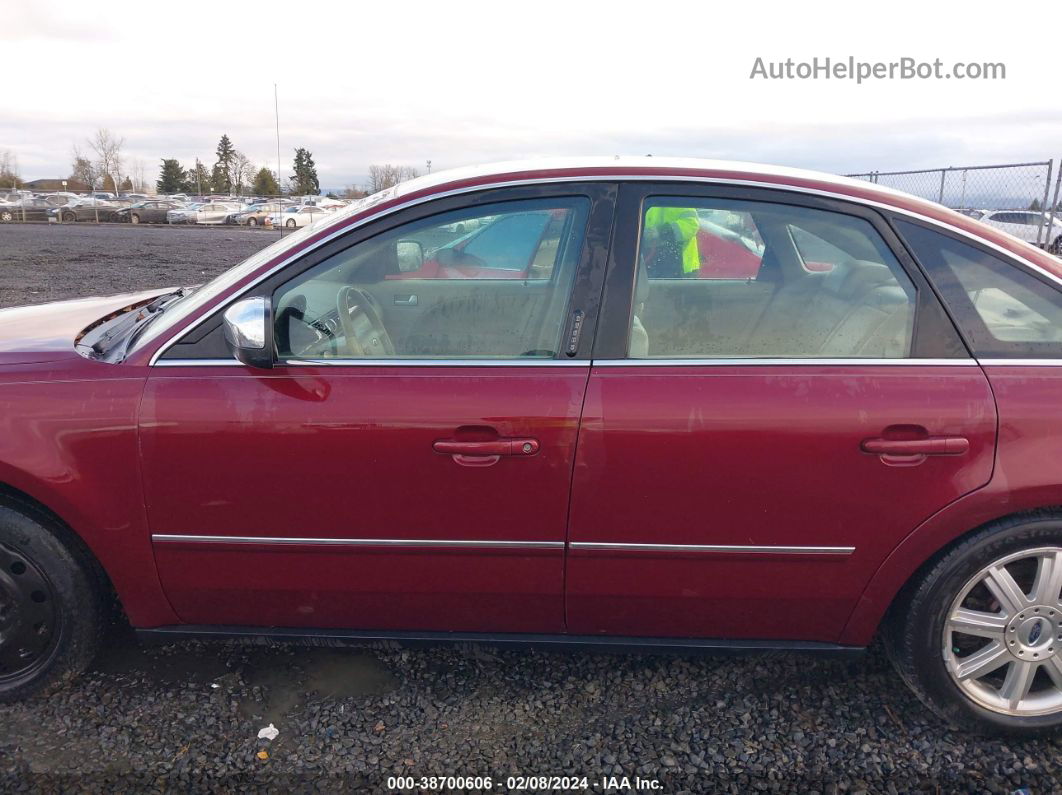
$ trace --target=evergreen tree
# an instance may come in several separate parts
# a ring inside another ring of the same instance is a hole
[[[101,190],[106,192],[117,193],[117,191],[113,177],[109,174],[105,174],[103,178]]]
[[[1035,211],[1041,211],[1041,204],[1039,199],[1034,199],[1029,206],[1028,210]]]
[[[133,184],[131,178],[127,176],[121,182],[119,190],[122,192],[129,192],[133,191]]]
[[[188,174],[176,159],[163,159],[159,177],[156,183],[156,191],[161,194],[172,194],[185,191],[187,187]]]
[[[279,195],[280,191],[279,186],[273,173],[270,169],[263,167],[256,173],[251,190],[252,194],[260,196],[272,196]]]
[[[224,193],[232,193],[231,169],[237,152],[227,134],[223,134],[218,144],[216,151],[217,160],[213,168],[210,182],[214,191]]]
[[[320,193],[319,181],[312,155],[307,149],[300,147],[295,149],[294,167],[293,165],[294,174],[290,181],[292,192],[298,195],[316,195]]]

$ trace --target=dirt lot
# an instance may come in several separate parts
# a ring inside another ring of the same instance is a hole
[[[674,657],[544,652],[473,647],[421,649],[290,648],[229,642],[142,648],[120,627],[88,675],[53,697],[0,708],[0,791],[107,791],[386,790],[386,776],[494,776],[494,791],[503,791],[509,775],[586,775],[589,791],[602,792],[605,775],[661,781],[665,792],[1011,792],[1023,786],[1038,794],[1062,789],[1062,741],[1015,743],[977,738],[950,729],[928,714],[898,680],[877,648],[855,662],[779,653],[749,657]],[[82,295],[203,281],[277,237],[259,230],[0,225],[0,304],[7,306]],[[280,731],[276,740],[257,739],[258,731],[272,723]]]

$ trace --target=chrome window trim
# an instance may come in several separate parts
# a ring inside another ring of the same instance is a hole
[[[580,549],[594,551],[644,551],[711,552],[745,554],[788,554],[849,556],[855,551],[855,547],[849,546],[726,545],[676,544],[603,542],[570,542],[569,546],[574,549]]]
[[[708,358],[654,359],[648,358],[596,360],[591,361],[594,367],[643,367],[647,366],[670,367],[693,366],[698,367],[800,366],[977,366],[977,362],[971,358],[958,359],[878,358],[748,358],[734,357],[732,358]]]
[[[978,361],[983,366],[1010,366],[1033,367],[1062,367],[1062,359],[1051,359],[1005,358],[985,358]]]
[[[225,303],[214,308],[220,310],[299,258],[344,235],[383,217],[427,202],[480,191],[532,185],[590,182],[631,182],[692,183],[756,188],[818,196],[874,208],[917,219],[976,242],[1022,264],[1048,278],[1062,289],[1062,276],[1055,275],[1020,255],[968,231],[917,212],[883,202],[833,191],[779,183],[716,177],[698,177],[674,175],[642,174],[617,175],[597,174],[516,180],[463,187],[408,200],[385,210],[371,213],[353,224],[338,229],[280,262],[261,274]],[[161,318],[157,328],[149,328],[140,338],[130,353],[135,352],[179,324],[189,314],[200,309],[220,294],[203,295],[198,289],[189,299],[198,297],[194,304],[179,303],[173,310],[174,314]],[[210,318],[215,313],[209,312],[168,340],[152,355],[148,366],[154,366],[159,359],[179,338]]]
[[[152,541],[158,543],[208,543],[278,545],[372,546],[407,547],[505,548],[564,548],[564,541],[533,541],[420,539],[348,538],[225,536],[208,535],[152,534]]]
[[[383,359],[340,359],[301,360],[282,360],[277,363],[277,367],[391,367],[399,366],[410,367],[575,367],[588,368],[592,363],[588,360],[520,359]],[[251,369],[235,359],[164,359],[157,362],[157,367],[208,367],[233,366],[245,369]]]
[[[278,362],[278,366],[309,367],[579,367],[656,367],[795,366],[978,366],[975,359],[917,359],[883,358],[879,359],[821,358],[733,358],[633,359],[583,360],[527,359],[347,359],[285,360]],[[214,367],[229,366],[249,369],[236,359],[170,359],[157,362],[157,367]],[[1062,366],[1062,360],[982,360],[980,364],[1025,364],[1031,366]]]
[[[431,367],[466,367],[489,366],[514,367],[589,367],[591,363],[587,360],[562,360],[542,358],[532,359],[403,359],[398,357],[391,359],[301,359],[281,360],[277,366],[375,366],[379,367],[402,366]]]

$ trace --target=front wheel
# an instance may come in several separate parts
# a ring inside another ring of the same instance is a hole
[[[1062,235],[1058,235],[1048,248],[1049,253],[1053,254],[1057,256],[1062,254]]]
[[[1062,721],[1062,514],[1038,513],[998,520],[955,546],[928,570],[898,603],[886,631],[886,647],[901,676],[928,707],[956,726],[986,733],[1032,736],[1056,729]]]
[[[288,219],[285,225],[289,228],[296,228],[297,224],[295,220],[293,219]]]
[[[58,688],[82,672],[95,654],[104,623],[99,590],[86,566],[65,546],[44,522],[6,506],[0,506],[0,702],[12,701]]]
[[[250,217],[247,221],[247,225],[253,227],[258,225],[258,222],[256,218],[252,217]]]
[[[139,215],[135,214],[131,214],[130,217],[130,222],[133,224],[139,224],[141,221]]]

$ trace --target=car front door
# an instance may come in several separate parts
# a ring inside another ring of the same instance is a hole
[[[573,633],[833,642],[837,638],[870,577],[905,535],[953,500],[987,482],[992,469],[997,417],[987,379],[964,347],[923,277],[881,217],[866,209],[832,200],[768,190],[625,185],[620,198],[604,303],[578,444],[569,535],[567,602],[569,629]],[[695,240],[706,219],[725,215],[764,245],[756,272],[736,280],[698,278],[700,269],[727,273],[724,248],[699,249]]]
[[[141,427],[144,479],[156,558],[163,585],[179,617],[188,623],[359,629],[558,632],[564,629],[563,581],[568,502],[579,416],[589,372],[589,339],[577,333],[593,316],[603,272],[615,188],[589,184],[580,187],[511,189],[447,198],[375,222],[306,255],[253,289],[273,303],[278,361],[272,370],[253,370],[227,357],[218,318],[208,320],[171,346],[152,369],[143,401]],[[455,234],[444,228],[466,218],[542,212],[556,220],[527,253],[549,261],[535,279],[402,279]]]

